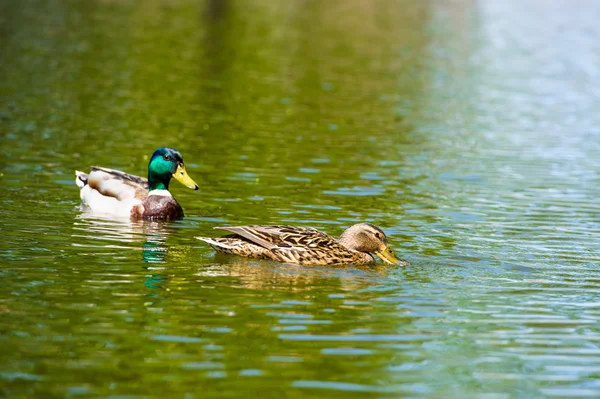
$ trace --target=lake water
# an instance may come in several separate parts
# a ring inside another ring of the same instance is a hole
[[[24,0],[0,4],[1,260],[1,392],[5,397],[202,398],[335,398],[485,398],[600,397],[600,42],[599,7],[591,2],[499,1],[204,1]],[[334,235],[362,220],[384,228],[397,254],[411,266],[305,267],[216,255],[193,236],[218,234],[213,226],[251,223],[314,226]],[[202,188],[196,193],[174,182],[171,189],[187,213],[185,220],[169,223],[133,222],[96,217],[81,210],[73,171],[100,164],[144,176],[149,155],[159,146],[173,146],[183,154],[189,173]]]

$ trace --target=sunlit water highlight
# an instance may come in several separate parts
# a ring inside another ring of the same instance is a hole
[[[143,3],[102,1],[30,1],[1,5],[0,123],[2,138],[0,217],[3,237],[1,241],[2,393],[8,397],[426,397],[600,397],[600,165],[599,100],[600,30],[593,7],[576,7],[568,2],[318,2],[148,1]],[[217,234],[212,228],[222,224],[283,223],[315,226],[335,235],[359,220],[380,224],[409,267],[306,267],[218,256],[192,237]],[[168,224],[113,220],[81,211],[72,171],[98,164],[142,174],[152,151],[163,144],[178,148],[186,160],[188,172],[203,187],[195,193],[173,183],[173,192],[185,209],[186,219]]]

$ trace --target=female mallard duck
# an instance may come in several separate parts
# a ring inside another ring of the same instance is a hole
[[[159,148],[153,154],[148,165],[148,179],[129,174],[116,170],[100,167],[92,167],[92,171],[88,174],[76,170],[76,183],[80,189],[80,195],[83,205],[89,207],[94,212],[138,219],[168,220],[182,218],[184,215],[181,207],[168,190],[171,176],[190,189],[198,190],[198,186],[187,174],[181,153],[171,148]]]
[[[366,264],[374,262],[373,253],[386,263],[395,265],[399,262],[392,250],[388,245],[387,238],[383,231],[375,225],[368,223],[361,223],[352,226],[344,231],[340,237],[336,239],[316,229],[291,226],[263,226],[257,225],[222,227],[215,228],[229,231],[235,234],[216,238],[196,237],[212,246],[217,252],[254,258],[269,259],[290,263],[305,265],[356,264]]]

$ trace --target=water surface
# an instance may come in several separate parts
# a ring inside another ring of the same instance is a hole
[[[0,36],[1,220],[2,393],[8,397],[288,397],[425,398],[600,397],[600,176],[600,75],[600,31],[592,7],[574,7],[570,2],[462,1],[374,1],[110,1],[31,0],[0,5]],[[306,267],[218,256],[192,237],[217,234],[212,228],[221,224],[284,223],[318,227],[334,235],[360,220],[380,225],[408,267]],[[195,193],[173,182],[172,189],[188,216],[171,224],[104,219],[81,210],[73,171],[100,164],[143,175],[152,150],[165,145],[179,149],[201,190]]]

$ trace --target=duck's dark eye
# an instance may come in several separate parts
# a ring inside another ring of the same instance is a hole
[[[376,238],[380,240],[384,239],[383,238],[382,234],[378,232],[376,232],[375,235]]]
[[[164,155],[163,158],[168,161],[169,161],[173,158],[171,156],[167,154],[168,155]]]

